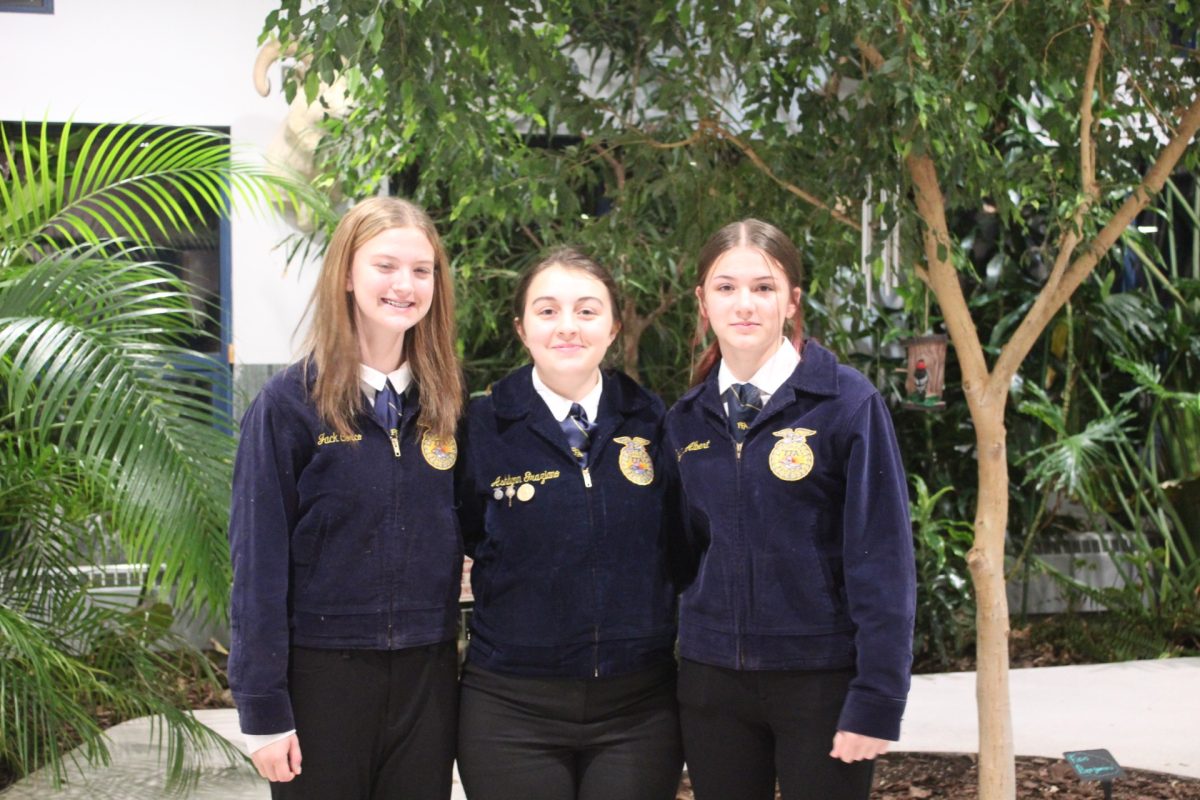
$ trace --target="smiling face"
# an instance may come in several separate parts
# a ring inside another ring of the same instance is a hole
[[[530,354],[541,378],[552,390],[571,398],[574,389],[590,379],[595,374],[618,330],[614,317],[612,297],[603,282],[585,272],[555,264],[538,272],[526,290],[523,314],[516,322],[517,332]]]
[[[392,344],[403,344],[403,335],[428,313],[433,299],[435,280],[435,253],[432,245],[424,233],[413,227],[393,227],[385,230],[363,243],[353,254],[345,290],[353,296],[355,320],[359,336],[367,342],[398,340]]]
[[[708,321],[719,343],[722,358],[753,373],[776,351],[783,333],[784,322],[796,312],[801,292],[800,287],[789,287],[786,275],[758,249],[746,246],[737,246],[725,252],[712,265],[702,283],[696,290],[702,317]]]

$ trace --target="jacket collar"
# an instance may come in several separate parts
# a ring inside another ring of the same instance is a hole
[[[532,384],[532,365],[525,365],[495,383],[492,388],[492,396],[495,412],[500,417],[513,420],[525,417],[545,406]],[[630,378],[617,370],[601,370],[603,386],[600,402],[598,416],[602,423],[606,417],[617,416],[623,417],[637,412],[649,404],[649,396]]]
[[[802,354],[802,359],[789,377],[770,398],[766,406],[750,427],[756,427],[793,403],[799,394],[833,397],[839,395],[838,360],[834,354],[811,339],[806,341]],[[680,404],[693,403],[704,409],[711,423],[727,432],[726,413],[719,397],[718,384],[718,369],[714,367],[704,381],[681,396]]]

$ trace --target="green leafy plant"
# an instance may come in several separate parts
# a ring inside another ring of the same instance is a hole
[[[918,589],[914,643],[914,660],[923,671],[933,671],[949,668],[970,642],[971,621],[975,611],[966,560],[973,538],[970,524],[960,520],[939,515],[939,507],[954,488],[946,486],[931,494],[924,478],[913,474],[910,478],[915,496],[910,505],[914,534]]]
[[[112,720],[156,714],[171,785],[186,784],[197,747],[221,747],[233,759],[237,751],[179,707],[171,679],[180,672],[169,651],[183,645],[168,633],[173,613],[223,615],[230,580],[225,531],[233,444],[232,421],[219,403],[227,371],[187,345],[203,337],[204,312],[197,311],[191,289],[154,257],[156,249],[228,212],[233,198],[277,203],[286,184],[232,162],[228,138],[212,131],[124,125],[63,128],[56,134],[45,124],[0,132],[0,480],[0,763],[20,776],[44,765],[56,782],[67,778],[67,754],[94,763],[107,762],[108,753],[95,712],[103,708]],[[111,550],[147,567],[143,603],[132,609],[105,605],[90,592],[89,578]],[[152,597],[159,586],[174,608]]]

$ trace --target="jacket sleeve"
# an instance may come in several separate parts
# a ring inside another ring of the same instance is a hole
[[[455,468],[455,505],[466,555],[474,559],[476,547],[484,536],[484,504],[476,488],[474,477],[476,462],[472,449],[470,432],[472,416],[481,412],[478,403],[472,403],[460,422],[457,435],[459,455]]]
[[[285,420],[286,412],[267,388],[252,402],[243,419],[234,469],[229,535],[233,570],[231,609],[231,648],[228,669],[230,686],[238,709],[241,731],[245,734],[275,734],[295,728],[287,682],[289,650],[289,616],[288,611],[290,540],[298,514],[297,481],[301,463],[302,442],[296,441],[297,432],[306,428],[300,420]]]
[[[698,563],[697,555],[687,523],[686,505],[677,457],[668,436],[664,425],[662,429],[661,442],[660,466],[663,483],[663,525],[667,550],[666,558],[675,593],[681,594],[694,580]]]
[[[889,412],[878,393],[873,393],[852,417],[846,473],[843,543],[845,585],[850,614],[856,628],[857,668],[840,716],[838,729],[883,739],[898,740],[910,682],[915,604],[915,566],[906,479]]]

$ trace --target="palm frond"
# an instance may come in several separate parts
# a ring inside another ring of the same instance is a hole
[[[228,586],[224,534],[233,447],[231,418],[211,401],[213,385],[225,379],[204,357],[176,343],[195,332],[195,313],[182,286],[165,269],[149,263],[114,263],[102,260],[96,248],[72,249],[36,263],[8,281],[0,295],[0,378],[6,389],[0,420],[23,432],[26,442],[73,452],[99,510],[107,511],[133,559],[165,566],[164,581],[181,586],[190,604],[223,609]]]

